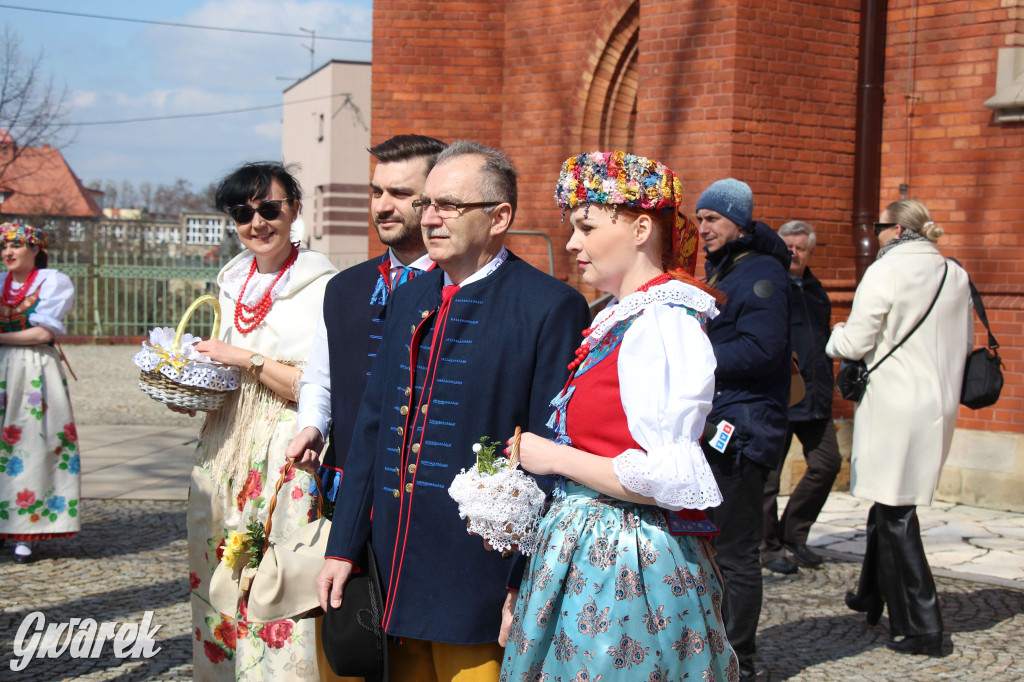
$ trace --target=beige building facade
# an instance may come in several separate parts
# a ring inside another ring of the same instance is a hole
[[[298,163],[297,177],[303,189],[304,205],[294,236],[308,247],[326,254],[338,268],[343,269],[367,259],[368,248],[368,184],[370,169],[370,129],[371,63],[332,60],[286,90],[283,97],[282,158],[286,164]]]

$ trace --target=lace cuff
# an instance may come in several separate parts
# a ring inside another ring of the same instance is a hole
[[[722,497],[713,474],[699,445],[691,440],[656,448],[649,452],[635,449],[627,450],[613,460],[613,470],[622,485],[632,492],[653,498],[660,507],[675,511],[683,509],[704,509],[721,505]]]

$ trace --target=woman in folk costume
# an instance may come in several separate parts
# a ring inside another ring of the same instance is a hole
[[[74,303],[74,288],[68,276],[47,267],[46,238],[42,231],[17,221],[1,225],[2,251],[7,270],[0,278],[0,421],[3,429],[0,444],[0,544],[14,539],[14,558],[19,563],[31,562],[34,540],[75,535],[80,528],[80,455],[65,374],[60,366],[61,356],[54,346],[56,336],[66,333],[62,321]]]
[[[193,629],[194,675],[196,680],[313,680],[318,679],[314,619],[259,623],[248,620],[244,599],[232,613],[219,613],[210,603],[210,582],[231,530],[243,534],[254,520],[265,525],[269,499],[284,467],[286,447],[297,432],[296,404],[300,377],[307,358],[326,283],[336,270],[323,254],[299,248],[290,241],[290,229],[301,208],[301,189],[292,174],[278,162],[245,164],[222,181],[216,193],[216,207],[230,214],[245,250],[225,265],[218,276],[219,302],[225,318],[233,320],[220,331],[219,337],[196,343],[196,349],[213,360],[242,368],[242,386],[221,407],[209,414],[201,432],[196,464],[192,472],[187,516]],[[310,474],[290,469],[278,495],[271,537],[279,542],[311,517]]]
[[[535,474],[560,476],[552,505],[540,524],[538,548],[528,566],[509,629],[501,680],[543,679],[732,680],[738,677],[738,662],[727,640],[721,614],[722,586],[706,537],[717,532],[701,510],[720,504],[721,495],[699,445],[714,390],[715,358],[703,325],[717,314],[715,293],[693,279],[697,235],[695,227],[679,210],[682,188],[666,166],[633,154],[593,152],[566,160],[556,190],[556,201],[568,213],[573,232],[566,249],[575,256],[585,282],[618,299],[596,317],[570,368],[572,375],[564,391],[554,399],[551,425],[559,436],[555,442],[527,433],[521,439],[522,468]]]

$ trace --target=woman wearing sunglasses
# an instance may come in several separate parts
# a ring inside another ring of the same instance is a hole
[[[219,299],[224,321],[219,337],[196,343],[196,349],[213,360],[242,368],[242,385],[221,408],[209,414],[201,432],[196,465],[192,473],[187,517],[193,629],[194,673],[196,679],[318,679],[313,619],[258,623],[248,621],[244,599],[234,613],[218,613],[209,603],[210,580],[231,531],[245,534],[252,521],[266,524],[266,504],[285,464],[285,449],[297,432],[296,404],[301,376],[323,300],[325,285],[336,270],[324,255],[298,247],[290,238],[291,226],[301,209],[301,189],[292,174],[280,163],[246,163],[221,182],[215,198],[217,208],[230,214],[245,250],[229,262],[218,275]],[[277,498],[272,534],[279,541],[308,521],[311,505],[309,474],[290,470]]]
[[[867,614],[867,623],[875,625],[887,603],[891,638],[886,646],[900,653],[940,655],[943,625],[935,586],[922,544],[916,506],[931,504],[950,445],[958,412],[964,364],[973,340],[968,274],[954,262],[945,260],[935,243],[943,233],[923,203],[908,199],[894,202],[884,210],[874,228],[880,246],[876,261],[867,269],[857,288],[848,322],[837,324],[825,349],[829,356],[853,361],[862,360],[871,368],[905,338],[904,342],[872,371],[864,395],[855,407],[850,493],[874,502],[867,519],[866,551],[857,590],[846,595],[847,607]]]

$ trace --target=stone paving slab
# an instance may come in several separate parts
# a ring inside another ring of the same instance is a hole
[[[7,552],[0,553],[0,679],[48,682],[53,680],[124,681],[191,679],[191,627],[189,614],[184,501],[89,500],[82,535],[51,540],[40,545],[37,563],[17,566]],[[1024,590],[938,576],[937,580],[947,633],[941,659],[900,655],[886,649],[887,617],[874,627],[866,626],[863,615],[846,610],[842,595],[855,584],[859,566],[854,562],[827,558],[823,568],[785,577],[765,572],[765,604],[758,632],[760,666],[769,672],[773,680],[1024,680],[1024,656],[1017,645],[1024,637]],[[152,660],[119,661],[108,647],[99,659],[72,659],[67,653],[56,659],[34,659],[23,673],[10,672],[14,635],[25,616],[38,609],[51,623],[89,617],[99,621],[141,622],[147,609],[154,612],[152,624],[161,626],[155,638],[160,650]],[[625,676],[609,682],[632,682]]]

